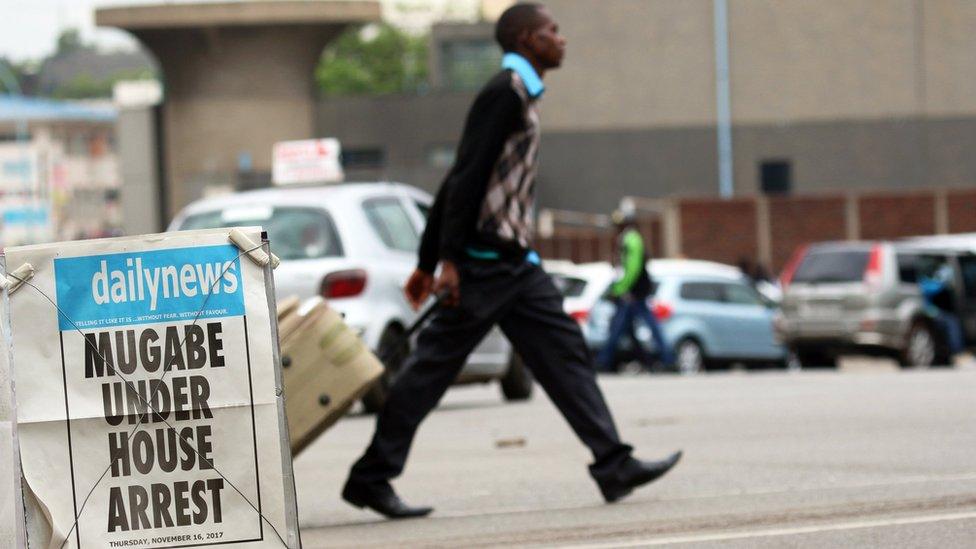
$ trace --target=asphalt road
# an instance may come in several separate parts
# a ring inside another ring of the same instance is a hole
[[[407,470],[394,486],[408,502],[436,506],[430,518],[391,522],[344,504],[338,495],[348,468],[368,442],[374,419],[356,415],[343,420],[295,460],[304,547],[478,546],[640,547],[651,546],[698,547],[973,547],[976,530],[976,368],[903,372],[883,363],[848,363],[841,372],[733,373],[687,378],[666,376],[604,377],[600,380],[623,436],[646,458],[658,458],[682,447],[686,458],[671,474],[614,505],[605,505],[586,471],[588,455],[539,388],[530,403],[504,404],[495,385],[451,389],[440,408],[423,424]]]

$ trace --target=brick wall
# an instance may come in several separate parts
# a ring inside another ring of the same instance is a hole
[[[679,204],[680,212],[680,238],[682,255],[691,258],[709,259],[726,263],[735,264],[742,258],[756,258],[758,254],[757,241],[756,201],[748,198],[730,200],[692,199],[681,200]]]
[[[963,191],[950,191],[947,195],[947,205],[949,220],[948,228],[950,233],[957,233],[976,232],[976,190],[967,190]]]
[[[677,241],[681,256],[733,264],[744,258],[762,263],[771,272],[778,272],[790,258],[797,247],[809,243],[828,240],[844,240],[856,233],[860,240],[893,239],[910,236],[937,234],[940,225],[951,233],[976,232],[976,188],[944,191],[945,208],[938,207],[940,191],[931,190],[882,193],[771,197],[767,199],[768,225],[764,229],[769,248],[763,250],[759,240],[760,209],[757,196],[724,200],[717,198],[676,198],[668,206],[680,214],[677,235],[666,235],[661,215],[647,215],[640,220],[640,228],[656,257],[665,256],[664,241]],[[593,228],[558,228],[554,237],[540,241],[538,247],[543,256],[584,262],[609,259],[612,230]],[[852,213],[846,205],[849,200],[856,202],[857,218],[847,218]],[[941,223],[937,221],[937,210],[945,213]]]
[[[935,199],[932,193],[899,195],[868,195],[859,197],[860,236],[862,240],[891,239],[912,236],[934,234],[936,230],[935,221]]]
[[[638,221],[638,227],[649,249],[648,250],[652,257],[662,257],[664,255],[664,243],[663,225],[658,217],[648,217],[644,216]]]
[[[776,197],[768,199],[769,206],[771,267],[775,272],[788,262],[797,247],[807,243],[826,240],[842,240],[846,238],[845,198],[841,195],[827,197]]]
[[[553,236],[546,238],[536,238],[535,248],[543,258],[554,259],[565,259],[580,263],[584,263],[609,260],[613,236],[610,230],[597,227],[556,227]]]

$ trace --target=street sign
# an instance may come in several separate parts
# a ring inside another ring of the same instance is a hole
[[[332,138],[317,139],[279,142],[274,145],[273,152],[273,182],[279,185],[341,182],[345,177],[340,161],[341,150],[339,140]]]
[[[223,229],[10,248],[6,253],[8,271],[31,277],[9,299],[10,345],[17,399],[16,418],[25,491],[44,512],[52,545],[76,548],[228,546],[245,548],[300,547],[290,449],[284,414],[270,266],[258,267],[262,250],[241,250]],[[237,229],[254,242],[262,242],[259,227]],[[6,277],[11,290],[17,280]]]

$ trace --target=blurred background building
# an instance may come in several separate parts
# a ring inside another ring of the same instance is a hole
[[[599,228],[606,218],[551,214],[552,209],[605,215],[625,196],[640,197],[657,250],[727,259],[722,253],[750,254],[777,265],[795,242],[820,237],[883,238],[908,230],[930,232],[965,230],[969,195],[976,182],[976,36],[976,3],[966,0],[668,0],[545,1],[570,43],[564,68],[547,75],[538,193],[545,229],[564,219]],[[398,180],[434,191],[451,165],[466,111],[482,83],[498,69],[501,53],[493,41],[493,20],[512,0],[254,1],[157,3],[133,0],[134,6],[113,5],[96,10],[97,24],[127,29],[142,47],[126,52],[96,52],[75,33],[63,31],[54,54],[41,62],[12,64],[25,94],[68,99],[108,98],[118,81],[138,80],[127,93],[116,94],[115,134],[124,189],[121,194],[127,233],[161,230],[180,207],[204,195],[269,185],[273,142],[327,136],[341,140],[347,180]],[[877,228],[881,211],[921,221]],[[549,246],[552,254],[586,259],[590,255],[559,246]],[[147,93],[131,91],[157,78],[162,88]],[[874,205],[860,195],[897,194]],[[791,219],[814,220],[802,227],[787,226]],[[51,217],[63,216],[52,198]],[[106,150],[115,150],[110,130]]]
[[[968,0],[824,0],[729,0],[726,27],[734,195],[803,193],[847,189],[892,189],[973,186],[976,176],[976,96],[976,4]],[[552,0],[546,2],[569,42],[565,66],[547,77],[539,180],[540,204],[549,207],[596,212],[612,210],[621,196],[719,195],[718,100],[722,85],[717,76],[716,2],[712,0],[604,0],[598,3]],[[351,177],[401,179],[430,189],[436,186],[451,161],[463,117],[478,85],[498,68],[490,22],[470,25],[435,25],[431,33],[430,92],[403,96],[330,98],[319,103],[318,134],[337,136],[359,161],[347,169]]]
[[[0,224],[0,245],[7,246],[27,243],[114,235],[121,223],[118,201],[121,183],[115,146],[115,108],[102,104],[87,105],[46,99],[0,95]]]

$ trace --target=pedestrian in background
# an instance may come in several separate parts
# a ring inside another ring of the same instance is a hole
[[[611,286],[610,293],[616,305],[616,311],[611,324],[608,338],[598,357],[602,369],[609,371],[614,367],[620,339],[633,329],[634,321],[639,319],[647,325],[651,332],[659,358],[666,369],[674,365],[673,351],[653,313],[648,306],[648,299],[654,294],[654,285],[648,271],[650,257],[641,235],[637,228],[635,215],[617,210],[612,215],[616,227],[621,275]],[[639,348],[636,355],[641,356]]]
[[[631,457],[632,447],[622,443],[596,380],[592,361],[578,325],[563,312],[561,294],[540,266],[538,256],[531,248],[539,125],[538,109],[545,72],[560,67],[566,44],[549,12],[539,4],[520,3],[504,11],[496,26],[496,39],[505,52],[501,69],[479,93],[468,114],[454,164],[438,191],[420,246],[419,265],[406,283],[405,296],[417,309],[432,292],[447,297],[418,337],[416,347],[395,381],[377,418],[375,435],[362,457],[354,464],[341,496],[349,503],[395,518],[422,516],[432,512],[430,507],[409,507],[395,493],[389,481],[401,474],[417,428],[455,379],[468,356],[493,326],[499,326],[577,435],[591,450],[594,460],[588,469],[608,503],[665,474],[680,459],[680,451],[660,462],[644,462]],[[435,283],[434,274],[439,262],[441,269]]]
[[[956,312],[956,302],[953,281],[954,276],[952,267],[947,264],[942,264],[929,276],[920,277],[919,284],[926,306],[926,310],[935,320],[941,329],[950,353],[950,364],[955,356],[965,351],[965,344],[962,323]]]

